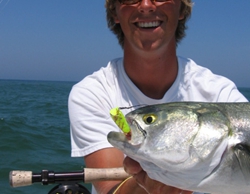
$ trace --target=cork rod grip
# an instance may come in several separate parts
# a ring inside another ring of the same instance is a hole
[[[10,184],[12,187],[16,187],[27,186],[32,184],[32,171],[11,171],[9,174],[9,178]]]
[[[85,183],[88,183],[96,181],[100,181],[115,180],[123,180],[129,177],[129,176],[130,175],[125,172],[123,167],[119,168],[102,168],[98,169],[90,168],[86,168],[84,169],[85,179]]]

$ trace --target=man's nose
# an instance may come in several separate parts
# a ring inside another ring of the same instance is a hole
[[[147,13],[154,12],[156,8],[156,7],[155,3],[151,0],[142,0],[139,5],[139,11],[142,13]]]

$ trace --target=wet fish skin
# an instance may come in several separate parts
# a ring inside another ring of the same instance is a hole
[[[126,117],[131,129],[131,140],[126,139],[124,134],[111,131],[108,135],[108,141],[115,147],[121,150],[127,155],[139,162],[143,168],[151,178],[157,180],[166,184],[187,190],[209,193],[242,194],[250,193],[250,103],[213,103],[191,102],[178,102],[153,105],[137,109],[127,114]]]

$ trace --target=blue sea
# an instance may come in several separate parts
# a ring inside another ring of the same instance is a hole
[[[44,186],[40,184],[36,184],[26,187],[13,188],[9,186],[9,172],[12,170],[29,170],[35,172],[41,172],[42,169],[53,170],[56,172],[75,171],[81,171],[84,166],[83,158],[71,158],[70,153],[70,137],[69,122],[67,104],[68,96],[72,86],[76,83],[72,82],[60,82],[38,81],[18,81],[0,80],[0,193],[7,194],[26,194],[30,193],[45,194],[56,185]]]
[[[30,193],[43,194],[47,194],[55,185],[44,186],[39,184],[35,184],[25,187],[13,188],[9,186],[9,172],[12,170],[27,170],[40,173],[42,169],[53,170],[56,172],[75,171],[81,171],[84,167],[83,158],[70,158],[70,139],[69,122],[67,104],[68,96],[71,89],[75,82],[32,81],[0,80],[0,168],[0,189],[2,194],[26,194]],[[242,93],[250,100],[250,88],[239,88]],[[90,185],[83,184],[89,189]]]

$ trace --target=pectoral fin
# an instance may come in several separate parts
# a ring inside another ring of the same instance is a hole
[[[247,182],[249,182],[250,180],[250,147],[248,145],[242,144],[237,144],[234,149],[234,152],[236,156],[240,166],[242,172]]]

